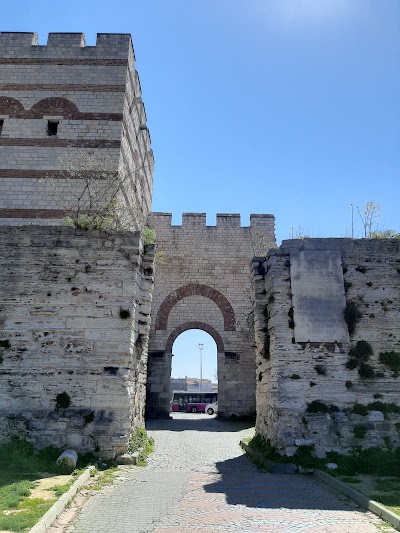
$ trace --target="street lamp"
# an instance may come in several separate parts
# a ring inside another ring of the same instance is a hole
[[[200,351],[200,377],[199,392],[202,392],[202,351],[204,347],[204,344],[199,342],[198,347]]]

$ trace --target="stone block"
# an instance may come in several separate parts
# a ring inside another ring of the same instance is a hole
[[[370,422],[379,422],[384,420],[384,413],[380,411],[368,411],[368,417],[367,417]]]

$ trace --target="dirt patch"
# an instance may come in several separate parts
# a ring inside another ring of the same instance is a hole
[[[54,491],[50,490],[52,487],[61,486],[69,483],[72,479],[72,475],[57,475],[59,476],[46,477],[35,482],[36,486],[31,492],[29,498],[40,498],[46,500],[55,498]]]

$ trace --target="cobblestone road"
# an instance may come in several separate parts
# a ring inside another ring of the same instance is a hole
[[[326,486],[308,477],[299,475],[273,475],[260,472],[244,455],[238,444],[241,438],[253,430],[242,424],[220,421],[207,415],[193,415],[175,414],[173,420],[148,422],[147,429],[156,441],[156,452],[152,454],[147,467],[125,469],[114,485],[88,500],[74,524],[67,530],[74,533],[214,533],[222,532],[251,533],[255,532],[278,533],[302,532],[311,533],[374,533],[382,530],[383,523],[373,515],[363,511],[350,501],[338,495]],[[385,527],[385,531],[396,531]]]

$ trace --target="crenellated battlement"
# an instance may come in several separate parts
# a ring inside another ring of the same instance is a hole
[[[35,32],[0,32],[0,57],[13,59],[20,58],[42,59],[60,57],[64,58],[95,59],[127,59],[130,50],[133,50],[131,38],[131,34],[117,34],[101,33],[97,34],[96,46],[86,46],[85,33],[48,33],[47,45],[38,45],[38,34]]]
[[[172,213],[153,212],[148,215],[148,223],[151,228],[161,228],[165,229],[169,227],[176,229],[183,228],[220,228],[224,229],[233,228],[239,228],[246,229],[251,228],[266,231],[274,231],[275,217],[271,214],[250,214],[250,226],[241,226],[241,215],[234,213],[218,213],[216,216],[216,225],[207,225],[206,220],[206,213],[182,213],[182,224],[172,224]]]

